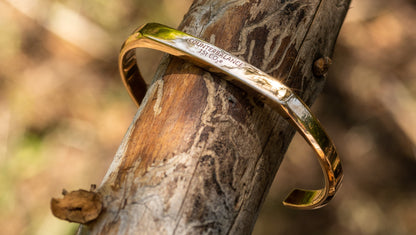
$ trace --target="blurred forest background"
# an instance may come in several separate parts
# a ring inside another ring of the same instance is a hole
[[[118,51],[123,41],[136,27],[148,22],[157,22],[177,27],[192,0],[123,0],[115,1],[93,0],[0,0],[0,234],[74,234],[77,225],[58,220],[51,215],[49,204],[51,197],[59,197],[63,188],[70,190],[89,189],[91,183],[99,185],[136,111],[119,77],[117,66]],[[416,2],[411,0],[354,0],[338,39],[325,89],[312,108],[333,139],[343,161],[345,174],[343,186],[328,207],[312,211],[301,211],[284,208],[280,203],[293,186],[316,187],[321,186],[322,174],[312,152],[299,136],[295,137],[283,162],[261,211],[254,231],[255,235],[278,234],[387,234],[416,234],[416,16]],[[146,54],[141,68],[156,68],[158,55]],[[152,77],[149,69],[144,75]]]

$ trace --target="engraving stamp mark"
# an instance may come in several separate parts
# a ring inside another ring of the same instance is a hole
[[[190,44],[196,46],[198,49],[197,53],[219,64],[230,63],[235,66],[240,67],[242,67],[244,63],[240,60],[226,52],[218,48],[216,48],[202,41],[193,38],[189,38],[185,40]]]

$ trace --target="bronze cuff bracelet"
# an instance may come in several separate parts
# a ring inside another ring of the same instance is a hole
[[[139,105],[145,95],[147,88],[137,65],[135,48],[151,48],[183,58],[211,72],[222,74],[223,78],[261,97],[263,101],[276,110],[291,123],[310,145],[316,153],[325,178],[325,187],[317,190],[294,189],[282,203],[287,206],[304,209],[314,209],[326,205],[335,194],[341,183],[343,176],[342,166],[334,145],[310,110],[292,90],[271,76],[225,51],[211,44],[185,33],[157,23],[149,23],[136,30],[123,44],[119,57],[119,68],[123,82],[134,101]]]

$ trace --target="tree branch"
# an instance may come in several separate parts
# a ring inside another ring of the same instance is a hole
[[[104,211],[97,220],[80,229],[95,234],[198,234],[204,233],[223,234],[249,234],[253,229],[258,213],[294,133],[294,129],[273,110],[237,87],[201,69],[178,58],[168,57],[158,69],[158,74],[127,133],[103,182],[97,191],[102,195]],[[195,0],[180,26],[181,30],[210,42],[263,70],[288,85],[310,106],[324,85],[323,74],[313,76],[313,65],[316,60],[331,56],[337,35],[348,8],[349,0],[271,1],[242,1]]]

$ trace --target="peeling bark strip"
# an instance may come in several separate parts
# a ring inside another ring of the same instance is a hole
[[[287,122],[269,108],[240,89],[213,75],[180,59],[169,57],[159,68],[157,78],[151,87],[124,139],[107,174],[98,190],[103,197],[105,212],[86,229],[92,234],[199,234],[203,233],[222,234],[249,234],[252,230],[260,208],[294,132]],[[226,50],[277,78],[282,80],[310,105],[323,87],[324,79],[313,77],[312,63],[319,58],[331,55],[336,38],[349,5],[349,0],[269,1],[255,1],[195,0],[182,22],[180,29]]]
[[[98,217],[102,210],[102,198],[99,194],[92,191],[81,190],[74,191],[67,193],[65,189],[63,192],[64,198],[58,199],[53,198],[51,201],[51,210],[54,216],[60,219],[78,223],[85,224],[94,220]]]

